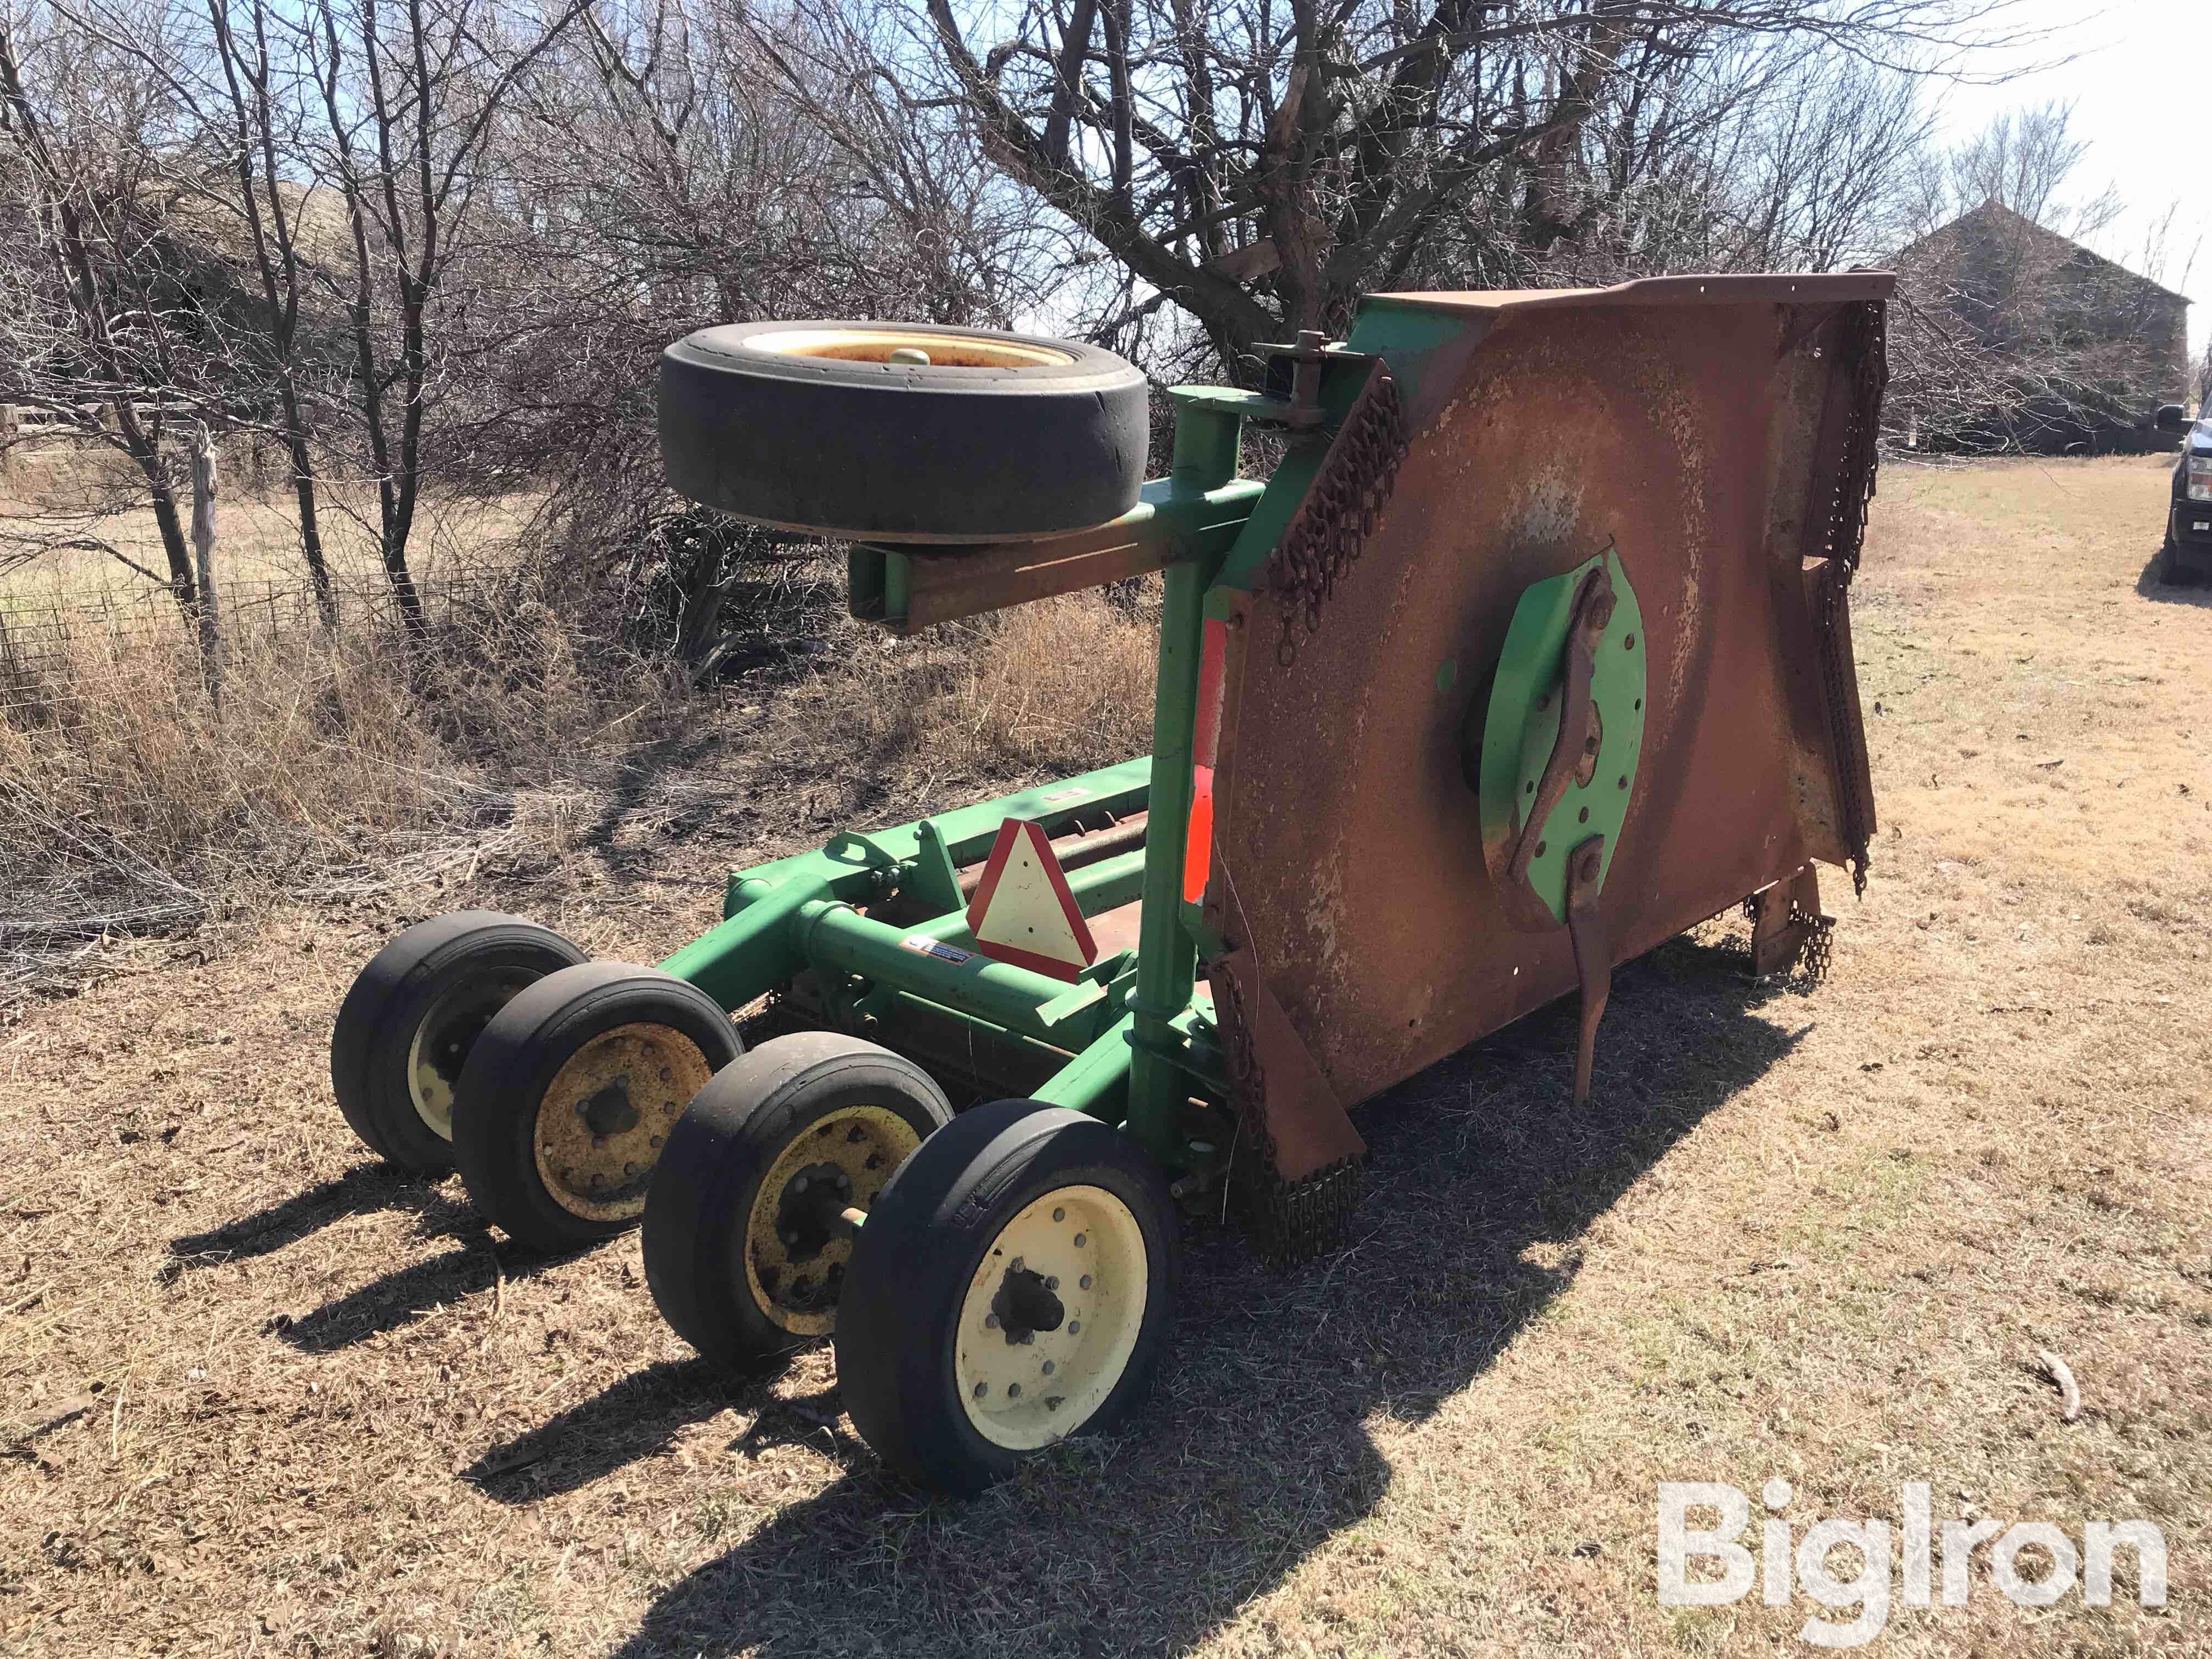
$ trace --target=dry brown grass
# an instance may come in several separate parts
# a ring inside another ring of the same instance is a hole
[[[2171,1547],[2172,1604],[2107,1610],[2015,1611],[1978,1571],[1966,1608],[1893,1615],[1888,1650],[1919,1653],[2205,1653],[2212,1485],[2212,1230],[2208,1230],[2206,922],[2212,918],[2212,597],[2139,586],[2166,484],[2156,467],[2126,460],[1890,472],[1878,505],[1856,614],[1883,833],[1866,901],[1840,894],[1835,973],[1810,1000],[1753,992],[1711,944],[1681,940],[1622,974],[1601,1042],[1600,1097],[1585,1115],[1564,1109],[1565,1017],[1554,1014],[1439,1066],[1365,1110],[1375,1170],[1353,1248],[1293,1276],[1261,1270],[1233,1237],[1200,1232],[1160,1397],[1126,1441],[1067,1451],[972,1505],[925,1502],[888,1485],[841,1421],[825,1355],[753,1386],[709,1377],[654,1318],[633,1239],[550,1263],[505,1255],[446,1186],[403,1185],[364,1158],[331,1106],[323,1062],[332,1010],[356,967],[403,921],[466,902],[528,910],[605,955],[656,956],[709,919],[722,867],[799,846],[858,813],[893,819],[940,764],[944,805],[979,764],[824,750],[842,672],[865,686],[926,683],[833,662],[802,693],[733,696],[719,731],[630,753],[560,848],[485,860],[469,880],[208,928],[189,945],[116,947],[82,996],[22,1008],[0,1032],[7,1170],[0,1200],[0,1405],[14,1433],[87,1405],[0,1462],[0,1630],[15,1652],[817,1654],[1791,1652],[1809,1604],[1665,1612],[1654,1601],[1653,1497],[1661,1479],[1791,1480],[1791,1515],[1896,1515],[1899,1480],[1929,1480],[1938,1516],[2152,1518]],[[981,712],[1017,756],[1084,738],[954,679],[922,694]],[[2045,1347],[2069,1361],[2086,1404],[2072,1426],[2032,1360]]]

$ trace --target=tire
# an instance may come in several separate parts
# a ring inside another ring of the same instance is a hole
[[[1030,1101],[1004,1101],[974,1109],[922,1143],[881,1192],[854,1248],[834,1342],[842,1401],[860,1433],[890,1468],[921,1486],[969,1496],[1010,1475],[1024,1459],[1070,1436],[1109,1431],[1137,1407],[1148,1390],[1174,1309],[1179,1250],[1176,1215],[1159,1170],[1128,1136],[1082,1114]]]
[[[866,1210],[905,1157],[953,1116],[945,1093],[920,1066],[878,1045],[836,1032],[812,1031],[770,1039],[715,1074],[685,1110],[672,1133],[647,1194],[642,1240],[647,1282],[665,1322],[707,1359],[730,1370],[746,1371],[833,1330],[853,1237],[838,1216],[848,1206]]]
[[[609,1238],[638,1222],[663,1143],[686,1103],[744,1048],[726,1013],[707,994],[654,968],[600,961],[564,969],[517,994],[485,1027],[461,1073],[453,1115],[453,1156],[477,1212],[526,1247],[551,1253]]]
[[[331,1043],[331,1071],[334,1096],[348,1124],[371,1151],[401,1168],[422,1175],[441,1175],[453,1169],[451,1115],[455,1087],[469,1053],[487,1024],[514,995],[550,973],[586,962],[585,952],[558,933],[515,916],[491,911],[463,911],[426,920],[399,933],[361,970],[340,1005]]]
[[[659,392],[659,444],[670,484],[696,502],[777,526],[848,538],[954,543],[1030,538],[1105,524],[1134,507],[1143,482],[1149,435],[1148,391],[1142,373],[1114,354],[1080,343],[921,324],[810,322],[729,325],[696,331],[662,354]],[[892,350],[928,352],[927,365],[889,362]]]

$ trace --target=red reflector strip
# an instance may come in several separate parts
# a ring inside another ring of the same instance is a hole
[[[1182,896],[1186,902],[1197,903],[1202,901],[1210,872],[1213,809],[1213,769],[1209,766],[1194,767],[1193,793],[1187,830]]]
[[[1214,807],[1213,779],[1223,705],[1226,630],[1222,618],[1208,617],[1204,623],[1194,717],[1192,793],[1184,850],[1182,894],[1185,902],[1201,902],[1210,873]]]

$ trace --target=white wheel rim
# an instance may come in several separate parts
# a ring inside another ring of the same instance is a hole
[[[466,980],[441,998],[417,1024],[410,1039],[406,1063],[406,1079],[410,1101],[422,1122],[442,1139],[450,1140],[455,1088],[467,1051],[493,1015],[518,993],[536,981],[536,974],[514,969],[483,980]]]
[[[1094,1185],[1057,1188],[1027,1205],[1003,1227],[983,1254],[964,1295],[957,1328],[954,1370],[963,1407],[975,1430],[994,1445],[1015,1451],[1034,1450],[1072,1434],[1098,1411],[1126,1372],[1144,1323],[1150,1264],[1142,1229],[1128,1206],[1115,1194]],[[1024,1319],[1056,1304],[1060,1316],[1053,1329],[1038,1328]]]

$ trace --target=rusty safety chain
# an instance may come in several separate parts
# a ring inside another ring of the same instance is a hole
[[[1264,580],[1280,602],[1283,623],[1276,653],[1279,664],[1289,667],[1297,654],[1297,623],[1302,617],[1307,635],[1317,632],[1322,609],[1339,580],[1358,557],[1390,495],[1408,441],[1394,380],[1386,366],[1376,361],[1267,565]]]
[[[1229,1070],[1239,1127],[1230,1177],[1254,1244],[1265,1258],[1285,1266],[1310,1260],[1343,1242],[1361,1191],[1359,1161],[1347,1158],[1294,1182],[1285,1182],[1279,1173],[1276,1142],[1265,1120],[1265,1075],[1255,1052],[1234,973],[1209,964],[1206,971],[1214,1001],[1216,1024]]]
[[[1805,910],[1792,896],[1787,927],[1804,929],[1805,936],[1795,967],[1782,978],[1785,988],[1806,994],[1826,981],[1832,963],[1833,918]],[[1759,906],[1757,894],[1742,898],[1739,909],[1745,923],[1756,928]],[[1732,936],[1722,941],[1721,949],[1741,950],[1747,957],[1752,953],[1752,941]]]
[[[1820,661],[1831,721],[1842,834],[1851,852],[1850,869],[1856,894],[1863,895],[1874,821],[1873,805],[1857,785],[1863,773],[1863,736],[1850,720],[1855,665],[1846,659],[1838,625],[1845,592],[1860,562],[1868,511],[1877,488],[1880,408],[1889,378],[1886,351],[1886,306],[1872,300],[1855,306],[1844,319],[1839,343],[1851,375],[1853,396],[1844,429],[1826,537],[1827,570],[1822,583],[1818,615]]]

